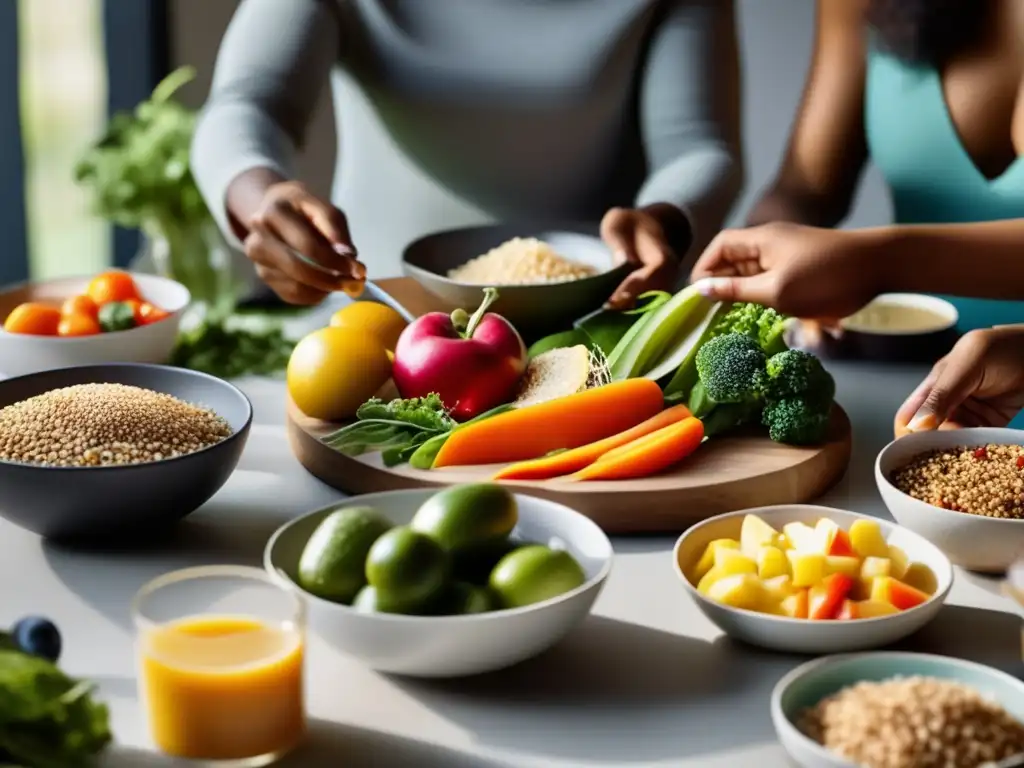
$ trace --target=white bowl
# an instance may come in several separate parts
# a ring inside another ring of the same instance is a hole
[[[941,430],[912,433],[889,444],[878,455],[875,466],[876,481],[883,500],[893,517],[903,526],[916,532],[942,549],[953,563],[968,570],[991,573],[1003,573],[1024,551],[1024,520],[993,518],[947,510],[921,501],[899,491],[889,480],[890,475],[920,455],[935,450],[991,444],[1024,445],[1024,431],[1006,428],[972,428],[959,430]]]
[[[65,338],[8,333],[0,329],[0,376],[18,376],[52,369],[109,363],[139,363],[164,364],[169,361],[177,339],[182,317],[191,300],[189,291],[180,283],[159,276],[131,273],[143,299],[168,312],[168,317],[159,322],[122,331],[81,337]],[[26,302],[58,303],[69,297],[84,293],[91,277],[79,277],[24,284],[0,291],[0,314],[4,317],[19,304]]]
[[[811,505],[781,505],[734,512],[714,517],[690,528],[677,541],[674,551],[674,567],[685,588],[703,613],[728,635],[751,644],[779,651],[816,654],[837,653],[881,647],[897,641],[917,631],[937,615],[952,585],[954,571],[947,557],[935,546],[917,534],[881,519],[847,511]],[[730,607],[702,595],[686,576],[711,541],[722,538],[739,539],[742,520],[748,514],[755,514],[777,529],[790,522],[814,523],[822,517],[830,518],[846,531],[856,519],[876,520],[886,541],[903,549],[911,562],[919,562],[931,569],[937,579],[937,589],[928,601],[921,605],[899,613],[875,618],[845,621],[816,621],[778,616]]]
[[[539,498],[516,494],[519,520],[513,535],[526,541],[562,546],[579,561],[587,577],[585,584],[553,599],[521,608],[469,615],[432,617],[359,612],[352,608],[317,598],[298,587],[295,580],[298,561],[309,538],[323,519],[334,510],[351,506],[370,506],[397,525],[408,524],[421,504],[437,492],[435,488],[362,495],[293,520],[275,532],[265,548],[264,565],[273,578],[303,594],[308,602],[311,629],[334,647],[379,671],[418,677],[456,677],[492,671],[521,662],[550,648],[587,616],[611,569],[613,550],[608,538],[594,522],[565,506]]]
[[[879,682],[898,676],[924,676],[954,681],[971,687],[992,698],[1018,720],[1024,721],[1024,683],[1014,677],[981,664],[938,655],[894,652],[834,656],[807,662],[784,676],[774,688],[771,699],[771,716],[779,740],[789,755],[801,768],[856,768],[855,764],[832,752],[803,734],[797,724],[800,713],[841,689],[863,681]]]

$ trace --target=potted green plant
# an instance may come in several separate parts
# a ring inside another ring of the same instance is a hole
[[[135,110],[114,114],[103,136],[87,151],[75,168],[75,180],[90,191],[92,209],[99,215],[120,226],[143,231],[147,253],[157,272],[185,284],[208,322],[225,319],[234,310],[239,293],[231,268],[231,252],[218,230],[190,171],[189,155],[197,114],[173,98],[177,91],[196,76],[192,67],[182,67],[169,74]]]

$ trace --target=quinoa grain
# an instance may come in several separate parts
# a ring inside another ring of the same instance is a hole
[[[596,271],[592,266],[573,261],[559,255],[546,243],[534,238],[514,238],[450,271],[447,277],[464,283],[487,285],[509,285],[565,282],[595,275]]]
[[[233,433],[226,421],[210,410],[184,402],[172,396],[126,385],[97,383],[72,386],[50,391],[0,409],[0,460],[19,463],[66,467],[87,467],[136,464],[159,461],[196,452],[226,439]]]
[[[893,475],[891,481],[897,489],[915,498],[938,507],[970,514],[999,518],[1024,519],[1024,446],[995,444],[977,447],[962,447],[951,450],[929,452],[919,457]]]
[[[977,768],[1024,752],[1024,726],[999,705],[969,687],[951,681],[915,676],[876,682],[863,682],[839,691],[803,714],[799,726],[805,734],[835,753],[865,768],[917,768],[925,766],[940,768]]]

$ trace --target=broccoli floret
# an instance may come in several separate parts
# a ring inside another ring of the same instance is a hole
[[[780,314],[776,310],[752,303],[736,303],[715,323],[710,336],[716,336],[732,333],[740,333],[755,339],[766,355],[770,356],[785,350],[784,336],[786,317]]]
[[[710,340],[700,348],[696,356],[696,363],[699,379],[710,399],[716,403],[742,403],[756,400],[760,394],[760,384],[766,364],[766,357],[756,340],[743,334],[731,333]]]
[[[814,404],[823,406],[831,403],[835,394],[835,381],[829,372],[825,370],[818,358],[807,352],[800,350],[787,350],[770,357],[767,362],[766,397],[770,400],[779,400],[798,397]]]
[[[829,422],[830,406],[824,406],[796,397],[767,402],[762,413],[762,423],[769,428],[769,436],[773,441],[793,445],[813,445],[822,443],[826,436]]]

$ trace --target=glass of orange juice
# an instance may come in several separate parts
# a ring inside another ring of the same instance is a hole
[[[146,711],[153,740],[161,751],[173,756],[231,768],[253,768],[270,764],[298,745],[307,732],[303,693],[303,666],[305,642],[305,608],[300,596],[275,584],[261,569],[239,566],[207,566],[176,571],[154,579],[139,590],[132,607],[136,626],[140,696]]]

